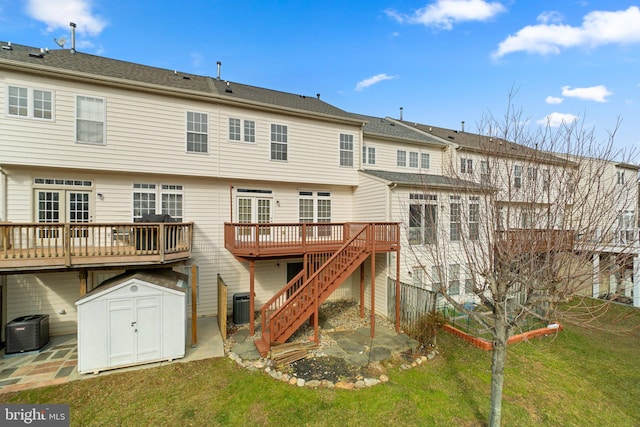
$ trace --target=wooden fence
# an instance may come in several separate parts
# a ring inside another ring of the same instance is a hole
[[[218,273],[217,279],[218,303],[218,321],[223,341],[227,339],[227,296],[228,288],[226,284]]]
[[[431,311],[435,310],[437,302],[437,293],[416,285],[400,282],[400,316],[401,326],[404,330],[408,330],[415,325],[421,316]],[[396,300],[395,283],[394,279],[388,278],[388,317],[391,319],[395,318],[395,305]]]

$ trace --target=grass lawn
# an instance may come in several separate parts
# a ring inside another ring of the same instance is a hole
[[[390,369],[388,383],[357,391],[297,388],[274,380],[263,373],[244,370],[228,359],[215,359],[115,374],[44,388],[0,395],[0,403],[70,403],[72,425],[148,425],[159,426],[268,425],[369,426],[404,425],[482,426],[488,417],[491,353],[482,351],[443,332],[438,339],[440,354],[435,360],[408,371]],[[610,312],[594,325],[614,332],[567,325],[559,335],[513,345],[509,348],[504,391],[503,426],[584,426],[591,425],[640,426],[640,369],[640,311],[612,305]]]

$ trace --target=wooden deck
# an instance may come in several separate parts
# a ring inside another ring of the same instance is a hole
[[[497,232],[496,248],[500,253],[508,255],[531,253],[556,252],[573,250],[575,245],[575,233],[570,230],[538,229],[515,229],[513,230],[501,231]]]
[[[262,223],[258,224],[236,223],[225,223],[225,247],[238,258],[245,259],[272,258],[291,256],[300,256],[312,252],[333,252],[339,249],[350,239],[366,227],[369,223]],[[399,225],[395,223],[371,223],[374,229],[373,243],[377,252],[386,252],[399,250]]]
[[[1,223],[0,228],[0,272],[6,273],[60,269],[165,264],[190,259],[193,234],[193,223],[7,223]]]

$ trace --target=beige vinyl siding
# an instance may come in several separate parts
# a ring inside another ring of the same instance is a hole
[[[0,123],[1,144],[3,148],[3,163],[40,166],[77,167],[79,163],[89,170],[133,171],[155,173],[178,173],[186,175],[217,175],[218,152],[213,135],[217,134],[215,118],[218,114],[218,105],[211,103],[205,103],[147,94],[79,83],[70,83],[41,78],[32,78],[28,81],[15,74],[7,74],[2,85],[14,85],[46,89],[55,93],[55,121],[32,120],[7,116],[4,95],[1,100],[0,111],[4,119]],[[106,113],[106,145],[75,143],[75,112],[77,95],[104,98]],[[186,153],[186,111],[202,112],[209,114],[209,154]],[[47,156],[42,156],[42,152],[47,152]]]
[[[7,283],[7,320],[10,321],[17,317],[33,314],[48,314],[50,319],[50,335],[57,335],[71,334],[76,332],[77,320],[75,301],[80,298],[80,284],[77,272],[27,274],[8,276]]]
[[[359,144],[359,126],[341,125],[326,121],[227,107],[222,108],[217,103],[196,101],[79,83],[70,83],[43,78],[33,78],[26,80],[21,76],[9,73],[5,77],[2,91],[9,85],[36,87],[52,91],[55,95],[55,121],[33,120],[6,116],[5,96],[1,97],[0,113],[4,118],[0,123],[1,144],[3,148],[3,163],[39,166],[77,167],[80,162],[86,169],[149,173],[231,177],[241,179],[346,185],[357,185],[357,148]],[[105,145],[75,143],[75,121],[76,98],[79,94],[104,99],[106,113],[105,124],[106,134]],[[208,113],[208,154],[186,152],[186,111]],[[256,144],[229,142],[228,137],[228,117],[246,118],[256,121]],[[272,123],[288,125],[288,161],[270,161],[270,127]],[[339,138],[341,132],[354,135],[354,168],[339,167]]]
[[[354,212],[354,221],[363,221],[367,222],[374,221],[388,221],[389,217],[388,212],[389,208],[388,199],[388,188],[387,184],[378,179],[370,177],[360,173],[360,185],[355,189],[353,198]]]
[[[385,140],[365,135],[365,145],[368,147],[375,147],[376,153],[376,165],[364,164],[362,169],[369,169],[391,171],[409,173],[419,173],[441,175],[442,173],[443,158],[444,154],[442,149],[422,144],[402,143]],[[409,167],[410,152],[418,152],[418,163],[420,167],[420,153],[429,153],[429,168],[424,170],[417,168],[413,168]],[[402,150],[406,151],[406,167],[401,167],[397,166],[397,150]],[[362,151],[358,154],[362,158]]]
[[[220,176],[226,178],[305,183],[316,183],[346,185],[357,185],[357,150],[359,146],[359,127],[340,125],[328,122],[227,107],[222,107],[220,113],[218,125],[220,146]],[[228,137],[228,118],[236,118],[255,121],[256,142],[230,141]],[[271,124],[287,125],[287,161],[271,160]],[[339,151],[340,133],[348,133],[354,136],[354,167],[341,167],[339,163]]]
[[[389,276],[387,254],[377,254],[375,261],[376,272],[375,275],[375,313],[383,317],[387,317],[387,280]],[[365,307],[370,310],[371,308],[371,258],[369,257],[363,265],[364,269],[365,297]],[[359,298],[359,270],[353,276],[357,274],[358,280],[353,280],[352,289],[354,294]],[[395,265],[392,267],[395,269]]]

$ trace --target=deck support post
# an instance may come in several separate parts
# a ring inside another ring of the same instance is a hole
[[[250,319],[249,318],[250,326],[250,334],[251,336],[255,335],[255,325],[254,327],[255,315],[254,311],[255,305],[255,291],[254,293],[255,285],[255,261],[251,260],[249,263],[250,271],[250,311],[249,315]]]
[[[198,279],[197,277],[198,271],[197,267],[194,263],[191,267],[191,316],[192,320],[191,325],[191,330],[192,334],[191,341],[191,347],[193,348],[197,347],[198,343],[197,324],[197,285]]]
[[[633,296],[633,307],[640,307],[640,256],[636,254],[633,258],[633,285],[634,289]]]
[[[319,336],[318,319],[319,303],[318,299],[319,297],[318,280],[318,276],[315,276],[314,283],[313,282],[314,304],[313,324],[314,330],[314,342],[319,345]]]
[[[370,292],[371,296],[370,327],[371,338],[375,338],[375,257],[376,259],[375,245],[372,243],[371,260],[371,283]],[[373,231],[372,234],[372,242],[373,242]],[[370,228],[373,230],[373,227]]]
[[[600,284],[600,257],[599,253],[594,253],[592,261],[593,265],[593,270],[592,293],[592,297],[597,298],[599,297],[600,291],[599,282]]]
[[[82,269],[80,270],[79,271],[80,291],[80,296],[83,297],[87,292],[87,280],[88,274],[86,269]]]
[[[400,252],[399,248],[396,252],[396,269],[395,292],[395,319],[396,333],[400,333],[401,326],[400,311],[401,296],[400,295]]]
[[[360,267],[360,318],[364,318],[365,314],[364,300],[365,298],[365,282],[364,284],[365,277],[364,262],[363,262]]]

